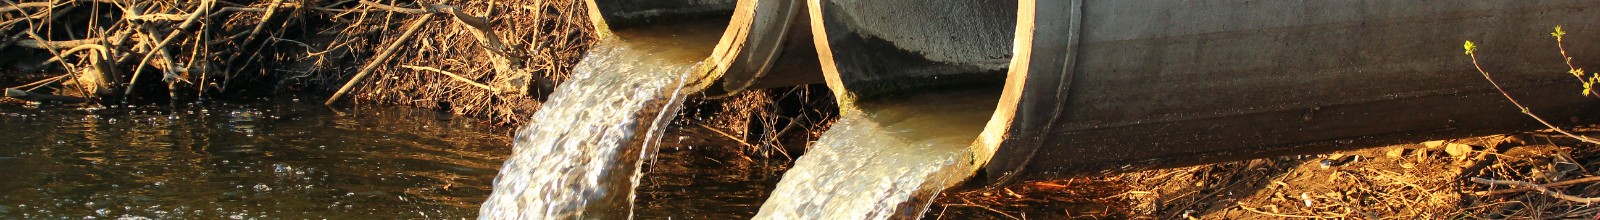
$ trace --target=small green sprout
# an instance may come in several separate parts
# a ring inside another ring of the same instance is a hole
[[[1562,30],[1561,26],[1557,25],[1559,26],[1555,26],[1554,30],[1555,31],[1550,34],[1559,40],[1563,38],[1563,36],[1567,33]]]
[[[1473,42],[1469,41],[1465,41],[1464,45],[1463,46],[1465,50],[1465,54],[1468,55],[1473,55],[1477,47]]]
[[[1584,89],[1581,93],[1585,96],[1588,96],[1594,93],[1593,88],[1596,83],[1600,83],[1600,75],[1592,76],[1582,83]]]
[[[1593,91],[1592,90],[1592,83],[1584,83],[1583,86],[1582,94],[1585,96],[1589,96]]]

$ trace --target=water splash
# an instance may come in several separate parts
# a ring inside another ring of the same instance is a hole
[[[662,27],[636,31],[650,35],[632,35],[623,33],[598,43],[574,70],[570,79],[560,86],[525,128],[516,133],[513,156],[506,161],[495,181],[494,191],[480,210],[480,219],[618,219],[631,217],[633,190],[638,184],[642,162],[652,158],[662,130],[681,106],[687,92],[699,89],[684,87],[695,67],[708,55],[719,31],[708,31],[709,28],[722,28],[720,24],[708,23],[712,25]]]
[[[980,133],[996,105],[999,89],[969,89],[940,94],[882,100],[861,104],[859,108],[845,107],[840,119],[826,132],[808,152],[797,160],[794,167],[785,173],[777,188],[763,205],[757,219],[919,219],[938,193],[970,176],[979,166],[975,163],[973,150],[969,147]]]

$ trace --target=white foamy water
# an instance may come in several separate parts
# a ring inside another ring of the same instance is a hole
[[[672,29],[639,31],[650,35],[621,35],[607,39],[594,46],[575,69],[569,80],[561,85],[524,128],[517,132],[513,154],[505,163],[495,180],[493,193],[480,209],[480,219],[622,219],[631,217],[633,190],[638,184],[640,166],[654,154],[662,131],[681,106],[686,93],[696,89],[683,86],[694,68],[711,51],[706,42],[714,43],[721,29],[706,30],[716,25],[699,25]]]
[[[844,114],[784,175],[777,188],[763,205],[756,219],[913,219],[920,218],[936,195],[942,190],[958,183],[973,174],[979,167],[974,160],[974,153],[970,146],[979,134],[995,108],[999,89],[970,89],[937,94],[883,100],[861,104],[859,108],[844,107]]]

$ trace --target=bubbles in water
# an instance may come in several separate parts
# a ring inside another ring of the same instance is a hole
[[[288,165],[280,164],[273,164],[273,169],[275,173],[281,173],[279,174],[285,173],[289,173],[293,171],[294,171],[292,167]]]

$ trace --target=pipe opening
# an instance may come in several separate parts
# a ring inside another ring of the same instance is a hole
[[[796,1],[773,0],[589,0],[591,19],[602,38],[617,36],[624,38],[659,38],[651,35],[684,34],[693,36],[667,36],[683,42],[660,42],[685,45],[702,52],[703,63],[695,69],[690,88],[712,97],[726,96],[745,90],[817,83],[823,82],[821,76],[817,74],[815,53],[807,34],[809,26],[804,16],[804,4]]]
[[[811,6],[813,34],[828,86],[833,90],[845,114],[857,114],[871,123],[889,126],[911,123],[924,126],[905,126],[895,138],[932,139],[918,134],[938,134],[946,139],[959,139],[964,161],[947,172],[961,177],[952,181],[939,182],[939,189],[953,186],[979,170],[988,162],[1000,143],[996,139],[1005,133],[1016,104],[1012,89],[1007,84],[1012,63],[1014,39],[1017,35],[1018,2],[1014,0],[980,2],[945,0],[931,1],[814,1]],[[923,114],[921,118],[905,116],[901,114]]]

